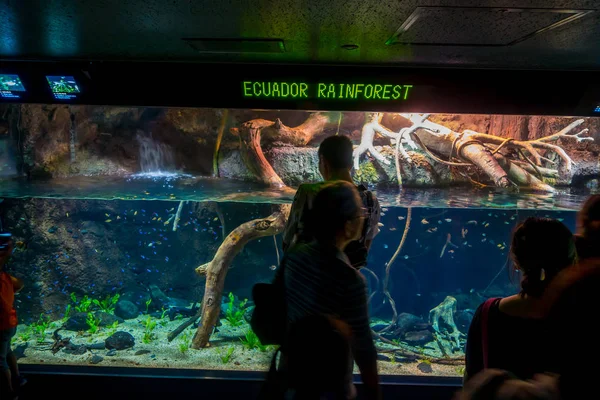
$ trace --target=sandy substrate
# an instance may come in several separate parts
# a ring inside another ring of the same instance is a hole
[[[190,327],[183,332],[187,335],[187,342],[181,335],[170,343],[166,340],[168,333],[175,329],[182,321],[157,320],[157,325],[153,332],[155,336],[151,342],[143,343],[144,329],[142,322],[146,319],[142,317],[121,323],[116,330],[128,332],[135,338],[135,344],[133,348],[117,351],[111,356],[107,355],[108,350],[90,350],[82,355],[66,354],[63,349],[53,355],[50,349],[53,342],[51,333],[61,325],[55,321],[46,332],[44,343],[38,343],[38,337],[31,332],[29,340],[25,341],[23,335],[29,329],[24,325],[20,325],[13,341],[13,348],[27,344],[23,358],[19,358],[19,363],[24,364],[95,366],[101,366],[157,368],[251,371],[267,371],[274,350],[262,352],[257,349],[247,350],[240,340],[250,327],[245,323],[239,327],[233,327],[225,320],[221,320],[222,324],[211,338],[210,347],[200,350],[186,349],[185,344],[190,342],[195,330]],[[418,368],[418,362],[398,362],[378,361],[381,375],[462,376],[461,366],[431,364],[432,373],[421,372]],[[95,335],[84,332],[59,331],[63,338],[70,337],[72,342],[77,345],[84,344],[103,343],[112,331],[102,327]],[[229,361],[222,359],[230,348],[234,349]],[[104,358],[94,365],[91,359],[96,355]],[[437,355],[431,349],[424,354]],[[144,354],[135,355],[141,350],[146,350]]]

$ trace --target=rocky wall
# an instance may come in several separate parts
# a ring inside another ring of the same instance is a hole
[[[170,296],[195,301],[201,300],[204,289],[204,279],[197,276],[194,271],[197,266],[211,260],[222,240],[222,223],[213,204],[188,202],[184,206],[177,232],[172,230],[173,216],[179,203],[171,201],[115,201],[38,199],[7,199],[0,203],[0,216],[5,230],[13,233],[16,249],[9,265],[10,272],[24,279],[25,288],[18,298],[18,313],[23,320],[35,319],[41,312],[61,318],[72,292],[79,298],[84,295],[100,299],[109,294],[120,293],[131,298],[146,294],[150,285],[155,285]],[[257,278],[270,276],[271,271],[265,263],[277,263],[272,241],[252,242],[235,260],[226,289],[248,297],[251,287]],[[269,205],[259,205],[220,203],[218,207],[226,227],[234,227],[255,215],[269,215]]]

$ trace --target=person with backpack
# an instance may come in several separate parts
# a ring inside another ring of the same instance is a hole
[[[553,336],[546,317],[546,309],[544,297],[547,287],[561,271],[577,263],[577,251],[572,233],[564,224],[557,220],[545,218],[530,217],[516,227],[512,237],[510,253],[515,269],[521,272],[521,293],[503,298],[492,298],[481,304],[475,313],[468,332],[466,347],[465,383],[481,371],[492,368],[508,371],[520,379],[531,379],[536,373],[551,372],[554,367],[553,348],[557,343],[550,339]]]
[[[283,300],[274,300],[284,302],[285,332],[281,348],[282,360],[279,366],[287,375],[288,389],[294,391],[297,399],[320,398],[325,393],[336,399],[353,399],[356,395],[352,376],[354,360],[359,367],[367,399],[377,399],[381,397],[377,367],[377,355],[369,323],[367,293],[365,280],[353,266],[344,251],[349,244],[360,237],[367,214],[363,207],[358,191],[354,185],[344,181],[325,183],[314,198],[313,206],[306,227],[315,233],[310,241],[298,241],[288,248],[275,277],[274,285],[282,288]],[[320,346],[322,339],[329,351]],[[324,369],[316,366],[331,366]],[[313,375],[317,370],[319,376]]]
[[[318,149],[319,163],[319,170],[325,181],[312,184],[303,184],[297,190],[283,234],[283,251],[287,251],[294,243],[302,241],[307,242],[312,239],[314,233],[307,229],[306,222],[307,216],[313,207],[314,198],[325,183],[339,180],[353,183],[351,172],[353,161],[352,155],[353,147],[351,140],[342,134],[325,138]],[[379,233],[380,207],[377,198],[363,184],[357,187],[360,195],[361,202],[367,213],[365,223],[358,239],[349,244],[346,248],[345,252],[354,268],[359,269],[366,266],[368,251],[375,236]]]

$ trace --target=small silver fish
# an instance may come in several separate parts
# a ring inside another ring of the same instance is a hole
[[[276,265],[272,265],[268,268],[272,271],[274,271],[278,268],[277,267]]]
[[[452,222],[452,219],[448,218],[447,217],[444,221],[448,223]]]

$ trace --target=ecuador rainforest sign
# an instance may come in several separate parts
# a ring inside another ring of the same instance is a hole
[[[281,100],[288,99],[292,100],[311,99],[352,100],[363,100],[397,101],[407,100],[413,88],[413,85],[362,83],[334,83],[322,82],[318,83],[298,82],[251,81],[242,81],[242,92],[244,98],[266,99]]]

